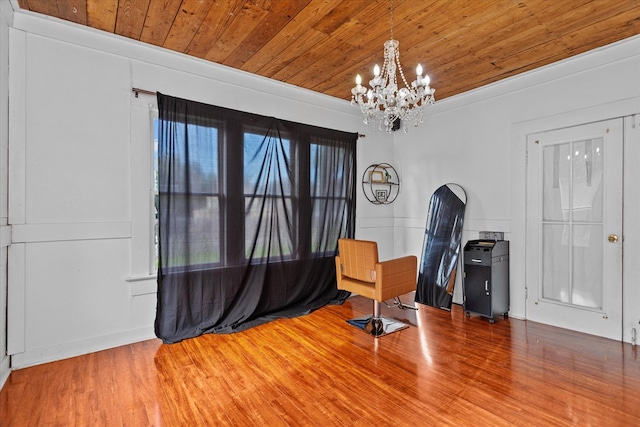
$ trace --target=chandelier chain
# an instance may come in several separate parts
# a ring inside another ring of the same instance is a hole
[[[393,26],[394,22],[393,21],[393,0],[390,0],[390,39],[392,40],[394,39]]]
[[[409,86],[405,77],[400,61],[399,54],[400,56],[399,50],[395,50],[395,57],[398,67],[401,78],[403,83],[404,83],[405,87]],[[393,4],[393,0],[390,0],[390,40],[394,40],[393,26],[394,26]]]

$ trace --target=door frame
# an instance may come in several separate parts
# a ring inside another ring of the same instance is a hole
[[[526,153],[527,135],[587,123],[625,117],[624,133],[625,143],[624,159],[640,158],[640,97],[634,97],[615,102],[514,123],[511,127],[511,216],[511,227],[509,231],[510,247],[510,317],[522,319],[526,319],[526,256]],[[631,283],[640,281],[640,266],[634,265],[630,260],[640,258],[640,224],[628,225],[634,230],[626,228],[622,231],[625,236],[623,264],[623,283]],[[623,287],[623,341],[631,342],[632,329],[636,327],[640,341],[640,320],[638,312],[640,297],[640,285]],[[624,216],[640,217],[640,195],[634,195],[631,187],[627,184],[622,192],[625,203]],[[629,184],[631,178],[630,174],[634,174],[636,182],[640,182],[640,168],[625,168],[624,180]]]

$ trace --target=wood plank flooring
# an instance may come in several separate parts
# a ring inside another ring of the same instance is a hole
[[[196,426],[219,425],[242,426],[460,426],[472,425],[487,426],[640,426],[640,362],[635,346],[516,319],[498,320],[494,325],[479,317],[466,318],[459,305],[450,312],[419,305],[419,312],[383,308],[383,315],[407,321],[412,327],[375,339],[344,321],[371,312],[371,301],[355,296],[341,306],[328,306],[301,318],[283,319],[236,334],[204,336],[168,346],[152,340],[52,363],[14,371],[0,393],[0,426]]]

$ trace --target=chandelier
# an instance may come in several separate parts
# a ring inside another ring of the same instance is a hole
[[[422,75],[423,71],[422,67],[419,63],[416,68],[416,80],[409,85],[405,77],[400,61],[399,42],[393,38],[393,4],[390,0],[390,39],[384,43],[384,60],[382,69],[376,64],[374,68],[374,78],[369,82],[370,88],[363,87],[361,75],[356,75],[356,85],[352,90],[352,105],[358,104],[363,114],[365,124],[374,123],[380,129],[390,133],[398,128],[400,122],[403,126],[404,131],[407,132],[407,123],[413,121],[415,127],[423,121],[423,110],[425,106],[434,104],[434,97],[435,89],[429,87],[430,79],[428,75]],[[397,71],[404,86],[398,89]]]

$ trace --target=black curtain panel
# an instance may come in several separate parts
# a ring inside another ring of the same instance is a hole
[[[206,333],[227,333],[239,331],[277,318],[300,316],[327,304],[343,302],[349,293],[336,290],[335,259],[338,237],[353,237],[355,232],[356,170],[356,134],[337,131],[255,115],[158,94],[159,122],[158,148],[159,234],[158,298],[155,325],[156,335],[168,344]]]
[[[430,200],[429,209],[423,245],[422,257],[419,269],[415,301],[430,306],[451,310],[453,291],[448,289],[452,275],[456,268],[459,258],[466,202],[460,199],[447,185],[443,185],[434,192]]]

